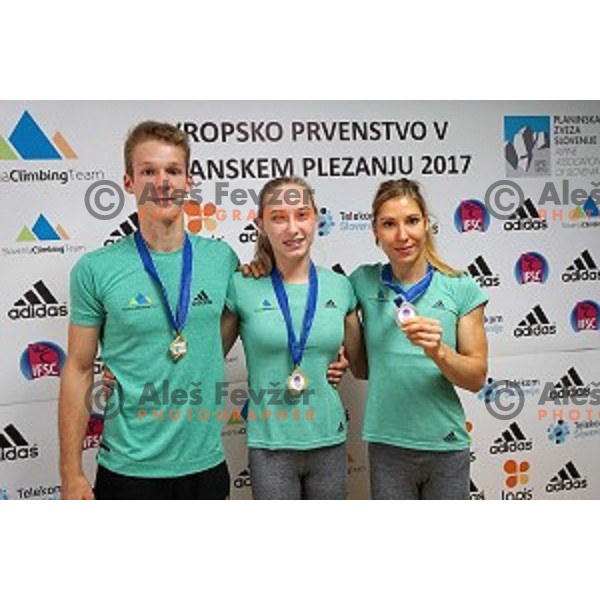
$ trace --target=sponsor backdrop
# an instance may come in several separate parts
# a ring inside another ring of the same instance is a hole
[[[245,262],[253,256],[255,197],[266,179],[290,173],[305,177],[315,189],[321,215],[314,254],[317,263],[348,274],[361,263],[384,260],[370,232],[370,203],[379,181],[406,176],[423,182],[432,213],[432,225],[442,254],[450,264],[467,270],[490,295],[486,321],[491,353],[488,384],[477,394],[461,391],[472,439],[472,499],[600,498],[600,393],[598,315],[600,300],[600,216],[600,102],[302,102],[28,102],[4,102],[0,114],[0,190],[5,216],[0,221],[0,266],[4,290],[0,302],[3,342],[0,348],[0,499],[54,499],[60,497],[56,414],[59,377],[65,358],[69,305],[68,272],[82,253],[113,243],[137,228],[134,199],[126,195],[121,204],[116,191],[96,188],[97,197],[85,192],[107,180],[122,182],[122,145],[129,126],[147,118],[171,121],[188,133],[192,148],[193,200],[186,205],[186,226],[191,233],[227,240]],[[347,376],[341,387],[350,429],[348,446],[349,498],[369,498],[367,450],[360,437],[366,385]],[[232,498],[251,498],[251,474],[248,470],[244,423],[233,414],[224,419],[223,436],[232,477]],[[93,477],[96,451],[102,435],[102,420],[90,419],[84,450],[86,471]],[[246,373],[239,342],[227,361],[229,382],[244,390]],[[132,302],[142,304],[147,300],[132,290]],[[196,302],[208,302],[199,292]]]

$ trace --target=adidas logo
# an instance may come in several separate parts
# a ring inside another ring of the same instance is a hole
[[[241,489],[245,487],[250,487],[251,485],[250,472],[248,467],[240,472],[234,481],[233,484],[237,489]]]
[[[337,308],[337,307],[334,301],[330,299],[326,302],[325,307],[326,308]]]
[[[16,301],[13,308],[8,311],[8,317],[12,320],[26,319],[66,317],[68,313],[66,303],[59,304],[57,300],[47,287],[42,280],[39,280],[24,294],[22,298]]]
[[[133,233],[139,228],[139,221],[137,212],[135,212],[130,214],[126,221],[122,222],[117,228],[111,232],[108,239],[104,242],[104,246],[110,245],[120,240],[120,239]]]
[[[241,243],[255,243],[258,238],[258,231],[256,227],[253,223],[251,223],[245,227],[240,234],[238,238]]]
[[[517,423],[515,422],[510,425],[493,443],[490,447],[490,454],[502,454],[510,452],[519,452],[532,450],[533,446],[532,439],[528,440]]]
[[[573,261],[572,265],[568,266],[562,276],[562,282],[590,281],[595,281],[600,280],[600,271],[598,267],[587,249],[582,252],[580,256]]]
[[[483,490],[479,490],[475,483],[474,483],[472,479],[470,479],[470,499],[473,500],[485,500],[485,495]]]
[[[444,441],[447,442],[453,442],[458,440],[458,438],[455,432],[454,431],[450,431],[444,438]]]
[[[14,425],[10,424],[0,434],[0,461],[8,461],[25,460],[38,457],[39,452],[37,445],[31,446],[18,429]]]
[[[212,304],[212,300],[210,298],[204,290],[203,290],[197,294],[194,299],[192,303],[192,306],[208,305]]]
[[[572,461],[569,461],[565,466],[558,471],[557,475],[551,478],[550,482],[546,486],[546,492],[550,493],[564,491],[569,491],[577,489],[583,489],[587,488],[587,479],[580,474]]]
[[[600,391],[598,387],[600,383],[593,383],[594,391],[592,392],[589,385],[587,387],[574,367],[570,367],[565,375],[561,377],[560,381],[553,386],[549,384],[545,387],[539,402],[545,399],[555,400],[558,399],[563,399],[562,405],[568,405],[569,399],[586,398],[591,396],[596,397]],[[596,399],[600,400],[600,396]],[[548,385],[551,388],[548,390]]]
[[[504,231],[521,231],[544,230],[548,228],[548,224],[546,218],[541,218],[535,206],[529,197],[508,219],[504,221]]]
[[[479,256],[466,268],[469,273],[482,288],[487,287],[498,287],[500,284],[500,279],[498,275],[494,275],[485,260],[482,256]]]
[[[551,324],[548,318],[541,307],[541,305],[536,305],[526,316],[523,320],[519,322],[513,333],[515,337],[536,337],[556,334],[556,324]]]
[[[442,300],[438,300],[432,307],[433,309],[446,310],[447,310],[445,305]]]

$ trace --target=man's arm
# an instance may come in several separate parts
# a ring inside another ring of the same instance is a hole
[[[225,308],[222,314],[221,321],[221,332],[223,347],[223,352],[225,358],[237,339],[239,332],[239,320],[236,314],[232,312],[227,308]]]
[[[59,428],[61,491],[63,499],[94,499],[91,486],[83,472],[82,463],[82,448],[88,421],[90,415],[85,404],[85,396],[93,381],[93,369],[98,343],[100,328],[70,325],[68,336],[68,352],[61,378],[59,402]]]

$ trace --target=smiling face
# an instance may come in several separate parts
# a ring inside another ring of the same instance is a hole
[[[377,213],[374,224],[374,232],[377,240],[392,264],[404,269],[424,260],[428,226],[427,218],[422,212],[416,200],[406,196],[389,199],[382,204]]]
[[[302,186],[295,184],[285,184],[265,196],[262,217],[257,219],[257,223],[261,231],[268,239],[272,248],[276,261],[300,260],[308,256],[314,239],[317,224],[316,219],[316,211],[312,202],[308,200],[308,194]]]
[[[186,174],[185,150],[160,140],[151,139],[140,143],[133,150],[132,157],[131,174],[126,174],[124,178],[124,188],[136,197],[140,218],[149,218],[166,223],[173,222],[181,216],[183,209],[184,198],[191,190],[191,177]]]

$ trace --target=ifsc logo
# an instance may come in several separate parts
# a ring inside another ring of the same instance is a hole
[[[45,377],[60,377],[61,372],[66,358],[63,349],[55,343],[47,341],[37,341],[39,342],[30,343],[21,355],[20,364],[21,371],[24,377],[29,380],[39,379]]]
[[[528,252],[520,255],[515,265],[514,273],[517,283],[521,285],[532,284],[543,284],[547,281],[549,273],[548,263],[544,256],[536,252]]]
[[[599,331],[598,318],[600,310],[600,306],[595,302],[591,300],[585,300],[577,303],[571,312],[570,319],[571,326],[574,332],[591,331]]]
[[[484,204],[480,200],[474,199],[462,200],[455,212],[454,219],[454,223],[456,230],[460,233],[469,233],[473,232],[482,233],[486,232],[490,224],[490,216],[488,211]]]

